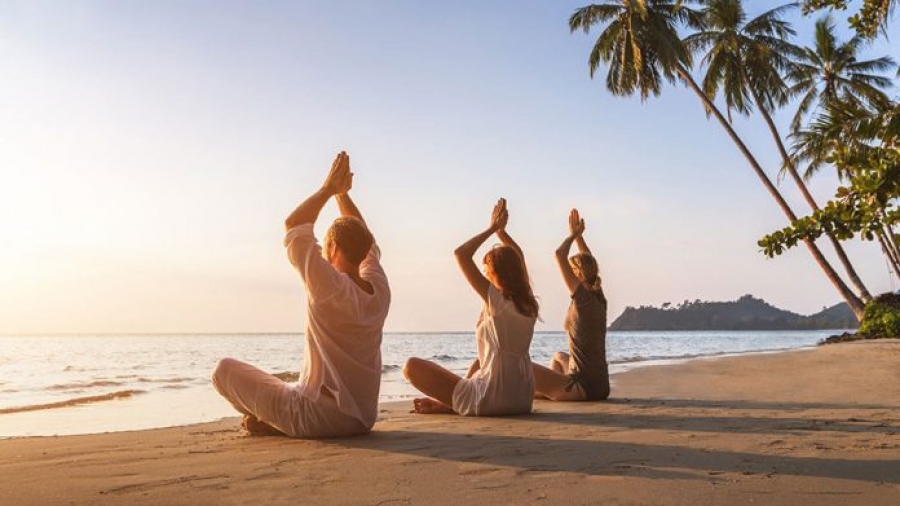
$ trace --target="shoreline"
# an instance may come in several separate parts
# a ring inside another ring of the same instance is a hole
[[[91,396],[97,398],[116,397],[105,403],[72,403],[65,401],[53,404],[71,403],[65,407],[45,409],[27,407],[4,413],[0,409],[0,441],[10,439],[96,435],[193,426],[241,417],[229,406],[225,405],[219,395],[210,388],[203,392],[174,391],[164,395],[156,394],[130,396],[126,398],[113,394]],[[690,363],[694,361],[711,360],[734,357],[787,353],[817,348],[813,345],[788,348],[702,354],[665,358],[651,358],[611,362],[609,366],[611,387],[616,389],[619,376],[634,370]],[[166,423],[165,417],[159,414],[168,407],[189,405],[192,401],[203,406],[206,411],[222,415],[205,415],[201,420],[182,417],[177,423]],[[407,403],[420,394],[402,379],[399,384],[391,379],[386,382],[395,399],[379,401],[379,409],[399,403]],[[15,433],[10,427],[18,426],[43,426],[39,434],[27,434]],[[87,426],[95,417],[105,421],[96,429],[68,429],[71,425]],[[129,416],[135,416],[140,422],[117,422],[125,428],[102,424]],[[397,393],[408,389],[409,393]],[[383,380],[382,391],[386,385]]]
[[[558,403],[537,400],[532,415],[491,418],[465,418],[453,415],[414,415],[402,401],[381,404],[380,420],[369,435],[322,440],[300,440],[281,437],[246,437],[239,432],[236,418],[179,427],[78,436],[30,437],[0,440],[0,486],[10,504],[208,504],[279,503],[301,499],[307,504],[465,504],[477,502],[513,504],[752,504],[895,504],[900,492],[900,339],[835,344],[787,353],[745,355],[642,368],[621,374],[612,398],[606,402]]]

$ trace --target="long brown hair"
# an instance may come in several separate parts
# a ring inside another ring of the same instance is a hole
[[[532,291],[524,261],[515,249],[509,246],[499,245],[488,251],[484,258],[484,263],[490,267],[493,272],[500,291],[505,297],[511,299],[519,313],[527,316],[538,317],[539,306],[537,300]]]

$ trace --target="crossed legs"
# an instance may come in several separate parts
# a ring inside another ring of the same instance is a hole
[[[566,372],[569,368],[569,354],[561,352],[556,352],[551,360],[549,368],[533,363],[533,369],[535,381],[535,397],[557,401],[582,401],[586,399],[587,395],[578,383],[572,384],[571,378]]]
[[[276,423],[275,408],[284,403],[289,387],[281,380],[260,370],[254,366],[229,358],[220,361],[212,377],[213,385],[243,416],[242,427],[251,435],[257,436],[266,435],[283,435],[285,432],[275,427]]]
[[[425,414],[448,413],[454,413],[452,406],[454,389],[461,378],[452,372],[435,363],[414,357],[407,360],[403,368],[403,374],[412,385],[429,397],[414,399],[414,409],[416,413]]]

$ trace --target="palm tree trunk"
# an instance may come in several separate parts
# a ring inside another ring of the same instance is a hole
[[[820,209],[804,182],[798,173],[794,164],[787,152],[779,132],[770,115],[764,106],[757,92],[753,89],[754,100],[770,130],[784,163],[785,168],[791,176],[806,201],[814,212]],[[838,258],[845,270],[851,282],[859,292],[863,302],[871,301],[872,297],[853,266],[850,262],[843,247],[831,232],[826,233]]]
[[[898,249],[897,243],[892,229],[890,225],[886,223],[886,216],[883,210],[879,212],[879,218],[882,224],[881,229],[875,232],[880,235],[879,239],[883,243],[883,247],[900,263],[900,249]]]
[[[898,248],[896,241],[896,237],[893,230],[892,226],[889,224],[887,224],[884,216],[882,216],[882,222],[884,223],[885,231],[885,236],[888,243],[893,249],[894,253],[900,261],[900,248]]]
[[[883,225],[884,230],[881,233],[882,238],[880,238],[888,252],[892,254],[894,260],[900,265],[900,250],[898,248],[889,225]],[[900,271],[895,271],[898,277],[900,277]]]
[[[715,116],[750,164],[763,184],[792,223],[796,221],[797,217],[749,150],[719,110],[698,85],[690,74],[683,66],[679,66],[677,70],[682,80],[697,94],[707,111]],[[808,239],[803,240],[817,263],[844,299],[860,321],[864,310],[864,305],[860,298],[854,294],[839,276],[823,255],[814,242]]]
[[[897,256],[895,252],[891,250],[885,238],[885,234],[879,231],[876,235],[882,248],[883,252],[888,259],[895,276],[900,277],[900,260]]]

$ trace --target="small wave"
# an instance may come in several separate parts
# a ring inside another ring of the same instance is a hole
[[[296,372],[285,371],[283,372],[275,373],[272,375],[286,382],[295,382],[299,380],[300,373]]]
[[[182,377],[173,378],[167,379],[154,379],[141,377],[135,380],[136,381],[142,383],[182,383],[187,382],[194,381],[194,378]]]
[[[629,363],[647,361],[652,359],[646,357],[640,356],[636,356],[632,357],[628,357],[616,359],[610,359],[609,362],[610,364],[625,363]]]
[[[707,358],[713,358],[725,356],[749,354],[766,353],[780,351],[784,351],[797,348],[782,348],[775,347],[767,348],[746,350],[726,351],[713,351],[705,353],[689,353],[677,355],[653,356],[637,356],[612,359],[608,362],[611,364],[620,364],[640,362],[659,361],[680,361]]]
[[[608,362],[611,364],[619,364],[654,361],[669,361],[674,360],[678,361],[698,358],[709,357],[725,354],[723,351],[719,353],[695,354],[688,354],[660,356],[637,356],[612,359]]]
[[[450,361],[461,360],[464,358],[460,357],[452,356],[444,354],[434,355],[429,358],[429,360],[436,361],[441,361],[445,362]]]
[[[385,374],[389,372],[397,371],[401,369],[401,366],[397,365],[390,364],[386,365],[383,365],[382,370],[382,374]]]
[[[162,387],[163,389],[170,390],[186,389],[190,387],[189,386],[181,384],[172,384],[170,385],[166,385]]]
[[[97,387],[103,387],[120,386],[123,384],[115,381],[103,380],[96,381],[83,383],[70,383],[53,385],[47,388],[47,390],[64,390],[83,389]]]
[[[62,401],[44,404],[5,408],[0,409],[0,415],[32,411],[52,409],[95,403],[130,397],[139,394],[146,392],[142,390],[125,390],[101,395],[82,397],[70,399]]]

